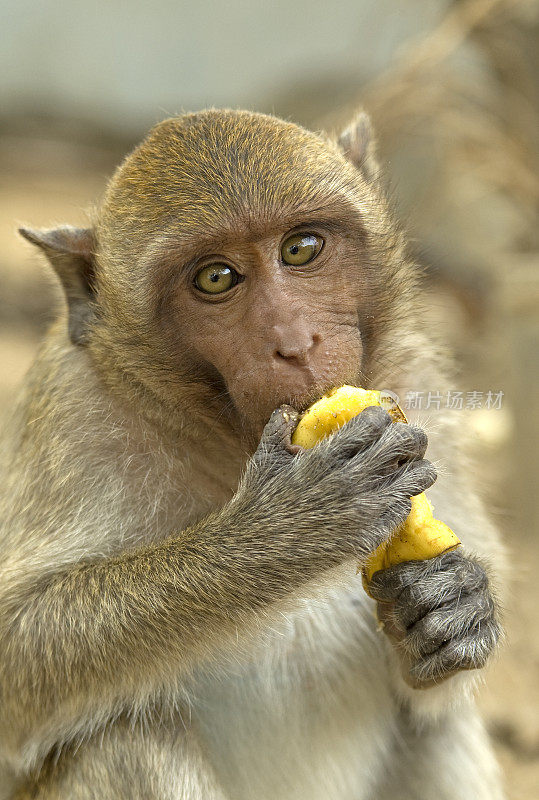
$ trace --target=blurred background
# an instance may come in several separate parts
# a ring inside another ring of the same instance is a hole
[[[474,433],[471,445],[483,478],[484,496],[503,532],[511,556],[507,602],[507,642],[479,696],[504,771],[510,800],[535,800],[539,795],[539,554],[537,497],[539,406],[539,167],[539,3],[535,0],[338,0],[329,4],[304,0],[152,1],[111,2],[107,0],[0,0],[2,39],[0,53],[0,423],[59,303],[57,290],[47,268],[15,232],[18,224],[47,227],[60,223],[85,224],[87,211],[99,198],[114,166],[154,122],[172,114],[211,106],[240,107],[274,113],[314,129],[337,130],[360,104],[370,112],[377,132],[380,156],[394,200],[409,231],[417,259],[425,267],[430,298],[430,324],[438,326],[456,353],[459,374],[455,390],[479,393],[470,415]],[[492,408],[487,392],[499,398]]]

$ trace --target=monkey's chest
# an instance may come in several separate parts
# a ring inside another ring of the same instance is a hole
[[[265,638],[248,663],[227,666],[218,677],[201,679],[191,717],[224,790],[235,800],[308,800],[359,800],[367,798],[392,736],[394,710],[385,663],[385,641],[376,628],[369,603],[362,597],[342,593],[290,619],[286,626]]]

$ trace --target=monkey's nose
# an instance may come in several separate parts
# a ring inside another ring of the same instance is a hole
[[[283,342],[274,350],[274,357],[278,360],[284,360],[292,364],[303,366],[307,365],[320,341],[320,336],[315,334],[299,338],[300,339]]]

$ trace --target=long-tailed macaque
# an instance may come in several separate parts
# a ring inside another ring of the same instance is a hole
[[[466,415],[440,410],[434,416],[429,453],[443,474],[430,492],[438,516],[454,529],[465,547],[426,562],[410,562],[376,573],[368,598],[356,569],[408,514],[411,497],[433,485],[435,476],[422,427],[391,422],[383,409],[370,408],[312,450],[293,447],[289,438],[301,411],[331,387],[346,383],[403,392],[447,389],[445,362],[424,328],[420,281],[380,185],[368,118],[361,113],[337,142],[267,115],[215,110],[170,119],[158,125],[118,168],[90,227],[20,232],[47,255],[65,290],[66,310],[50,331],[26,380],[3,439],[0,635],[1,753],[5,797],[52,800],[493,800],[501,797],[496,766],[469,690],[499,639],[499,616],[493,596],[501,553],[497,538],[472,490],[470,471],[461,452]]]

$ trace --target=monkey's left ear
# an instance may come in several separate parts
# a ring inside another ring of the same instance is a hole
[[[375,144],[371,121],[368,115],[363,111],[358,113],[352,121],[341,134],[338,140],[338,144],[346,158],[354,164],[368,182],[372,181],[378,177],[379,167],[375,153]]]
[[[95,237],[92,229],[75,228],[71,226],[63,226],[59,228],[45,231],[37,231],[21,227],[18,232],[27,240],[41,249],[47,257],[59,278],[65,293],[68,307],[68,330],[71,341],[78,345],[85,345],[89,324],[93,316],[92,301],[94,297],[94,265]]]

